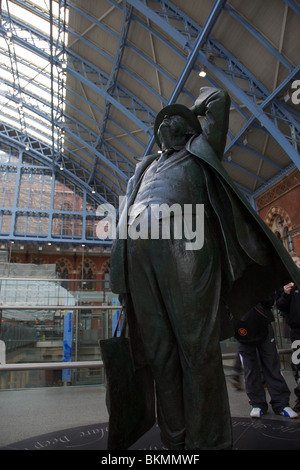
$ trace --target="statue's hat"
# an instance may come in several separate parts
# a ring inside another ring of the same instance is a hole
[[[192,110],[185,106],[181,104],[172,104],[165,107],[157,114],[154,125],[154,135],[156,143],[160,146],[160,143],[158,135],[158,131],[159,127],[163,120],[166,115],[170,116],[177,115],[181,116],[188,122],[195,132],[195,134],[201,134],[201,126],[199,121],[196,115]]]

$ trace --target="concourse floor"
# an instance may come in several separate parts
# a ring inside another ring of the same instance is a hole
[[[106,445],[108,416],[105,404],[105,386],[64,387],[0,391],[0,450],[55,450],[59,449],[70,450],[106,450]],[[234,449],[239,450],[247,449],[262,450],[285,450],[300,449],[300,417],[292,420],[275,414],[270,410],[262,419],[253,419],[249,418],[250,408],[245,390],[238,391],[232,386],[229,375],[226,376],[232,418],[234,439]],[[159,436],[157,425],[131,449],[163,449]],[[295,401],[293,392],[294,384],[292,372],[288,371],[283,373],[291,391],[291,407]]]

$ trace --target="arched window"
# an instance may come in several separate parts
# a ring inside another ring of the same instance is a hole
[[[94,275],[93,270],[89,262],[84,262],[82,270],[82,276],[83,280],[82,285],[82,289],[87,290],[93,290],[94,288],[94,284],[92,280],[94,279]]]
[[[277,237],[288,251],[291,251],[291,243],[287,221],[285,219],[281,214],[278,214],[274,216],[273,222],[271,228]]]
[[[65,261],[61,261],[57,263],[56,270],[56,275],[58,279],[62,279],[65,280],[69,278],[69,272],[68,267]],[[68,287],[68,282],[66,281],[62,281],[61,286],[67,289]]]

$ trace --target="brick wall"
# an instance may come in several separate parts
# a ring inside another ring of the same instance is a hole
[[[294,250],[298,253],[300,253],[300,174],[299,170],[294,170],[283,178],[276,184],[260,195],[256,200],[259,215],[271,229],[274,217],[280,215],[283,219],[293,240]]]
[[[41,264],[56,264],[57,268],[61,263],[68,268],[69,279],[80,279],[82,270],[82,260],[91,267],[93,274],[93,280],[103,280],[106,269],[109,270],[110,260],[110,256],[102,253],[97,254],[86,252],[83,257],[80,251],[72,253],[63,250],[59,252],[44,252],[48,249],[46,247],[44,251],[39,252],[34,248],[29,245],[25,245],[25,250],[15,249],[12,253],[12,257],[11,262]]]

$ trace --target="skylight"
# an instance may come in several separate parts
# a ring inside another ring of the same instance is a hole
[[[0,96],[0,118],[3,124],[7,124],[22,132],[25,141],[29,136],[44,142],[52,146],[55,152],[61,152],[62,143],[60,132],[64,107],[66,72],[65,67],[66,59],[65,48],[67,41],[66,25],[68,21],[68,12],[65,1],[43,0],[31,0],[15,1],[3,0],[2,5],[2,13],[0,31],[0,79],[1,83]]]

